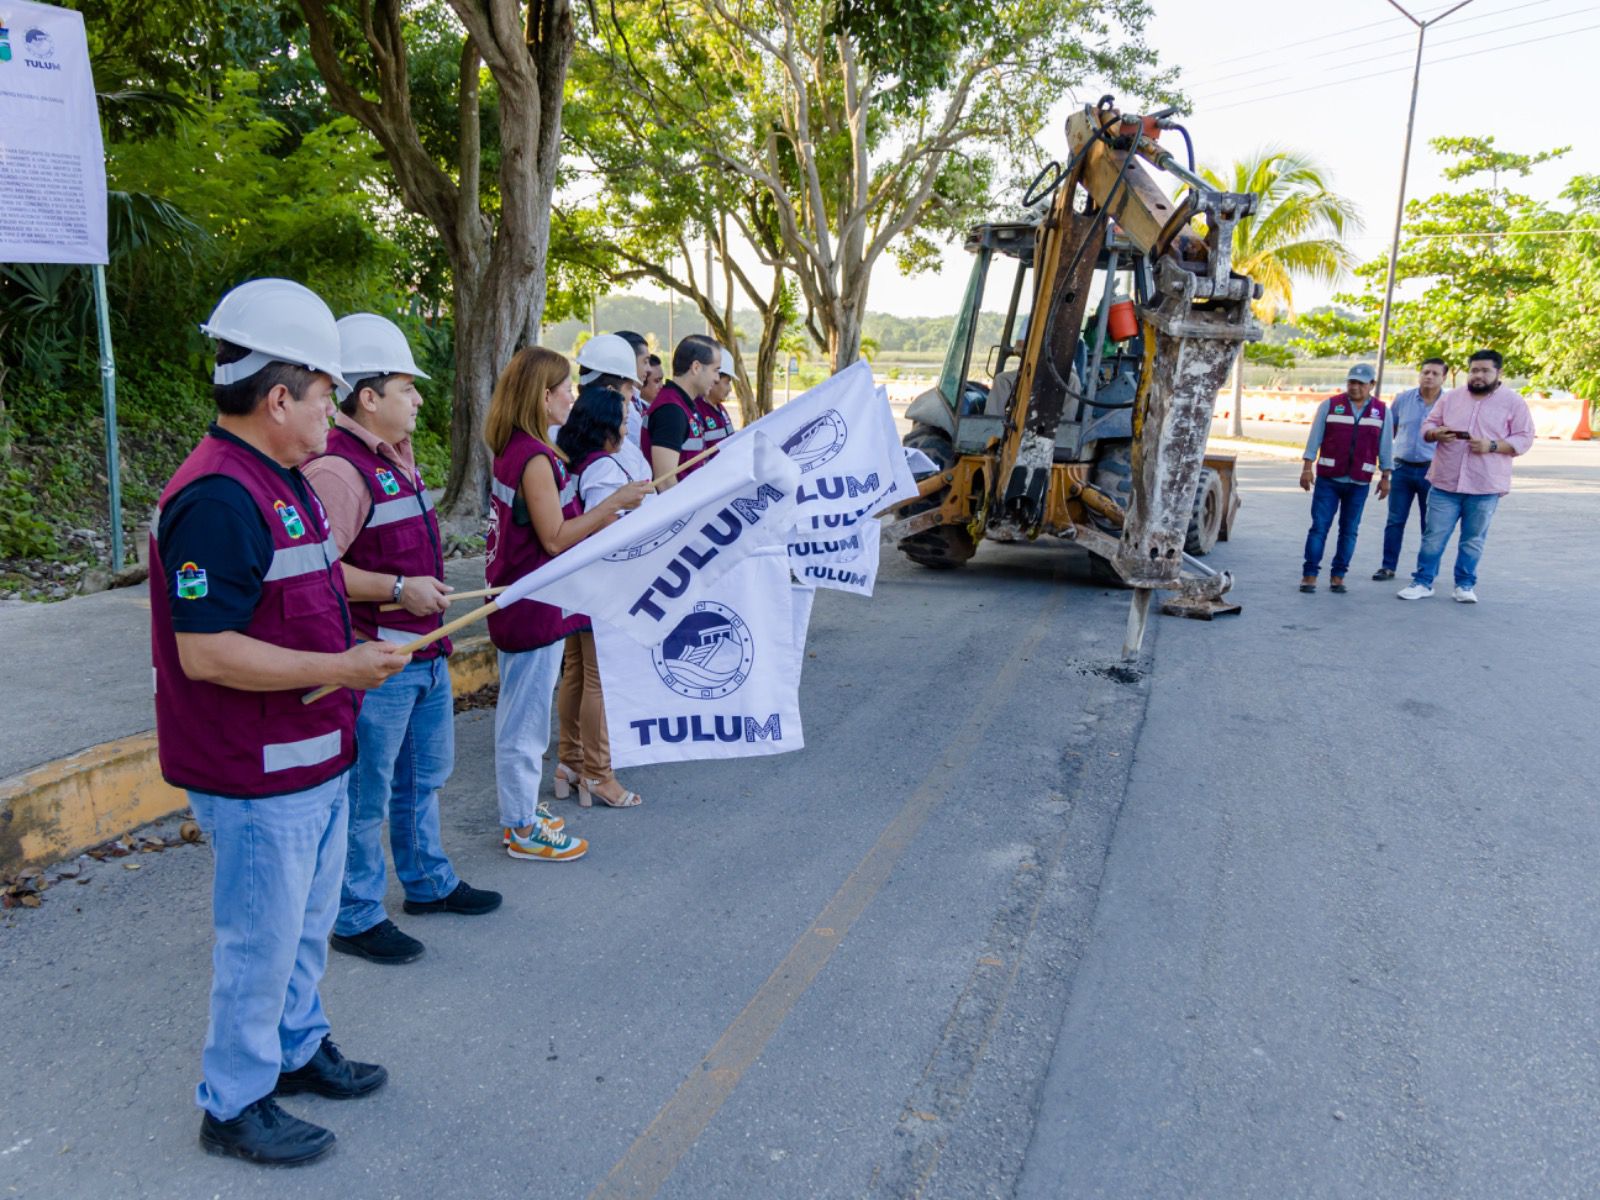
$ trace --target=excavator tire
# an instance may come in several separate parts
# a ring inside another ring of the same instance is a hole
[[[1222,525],[1224,496],[1221,478],[1215,470],[1202,468],[1193,510],[1185,539],[1185,551],[1197,557],[1206,555],[1214,548],[1218,540]]]
[[[976,551],[976,544],[964,526],[944,525],[909,537],[899,542],[899,548],[912,561],[929,569],[946,570],[962,566]],[[903,441],[904,446],[921,450],[943,470],[954,464],[957,457],[952,441],[942,430],[917,423]],[[944,489],[926,498],[904,508],[901,515],[908,516],[938,507],[946,498],[949,489]]]

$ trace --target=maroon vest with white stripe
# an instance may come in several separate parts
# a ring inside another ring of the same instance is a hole
[[[1331,398],[1315,472],[1320,477],[1334,479],[1347,477],[1356,482],[1368,482],[1378,469],[1382,431],[1387,411],[1384,402],[1372,397],[1360,411],[1345,393]]]
[[[655,470],[649,431],[649,415],[665,407],[677,407],[683,411],[687,420],[686,436],[680,451],[680,461],[686,460],[702,452],[706,445],[704,423],[699,408],[699,402],[689,396],[673,382],[669,381],[662,386],[647,412],[645,423],[641,433],[640,446],[647,462]],[[700,468],[701,463],[678,473],[680,481]]]
[[[346,550],[343,559],[352,566],[375,573],[433,577],[442,581],[444,569],[437,516],[419,473],[410,473],[374,451],[360,437],[336,425],[329,433],[327,454],[340,457],[354,466],[372,493],[372,505],[367,521]],[[352,621],[359,637],[403,644],[438,629],[443,622],[442,614],[415,615],[403,609],[380,612],[381,602],[351,600],[349,604]],[[415,660],[426,660],[450,652],[453,646],[447,637],[414,653]]]
[[[714,447],[733,433],[731,417],[725,406],[721,404],[714,404],[703,396],[695,401],[702,422],[704,443],[706,447]]]
[[[517,429],[493,462],[491,512],[486,544],[486,577],[490,587],[507,587],[551,559],[530,522],[518,523],[516,515],[523,474],[530,460],[541,455],[549,461],[561,500],[563,516],[569,519],[582,515],[576,480],[553,449],[525,432]],[[581,614],[566,615],[561,608],[532,599],[523,599],[490,614],[487,623],[491,640],[497,649],[510,652],[533,650],[562,640],[570,634],[589,628],[589,619]]]
[[[162,563],[156,522],[150,538],[150,599],[159,757],[164,778],[176,787],[237,798],[256,798],[302,791],[330,780],[350,767],[355,757],[354,732],[361,694],[341,688],[310,705],[301,703],[308,688],[269,692],[246,691],[188,678],[181,667],[171,617],[166,571],[183,569],[186,564]],[[187,485],[209,475],[224,475],[242,485],[255,502],[271,537],[274,552],[246,635],[287,649],[328,653],[344,652],[352,643],[343,582],[327,520],[309,484],[302,481],[316,511],[300,512],[300,498],[260,455],[223,437],[207,436],[186,459],[160,496],[163,508]]]

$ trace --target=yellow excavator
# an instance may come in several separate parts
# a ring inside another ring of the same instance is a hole
[[[1231,456],[1205,454],[1215,397],[1243,343],[1262,336],[1250,307],[1262,289],[1230,266],[1236,221],[1255,212],[1256,196],[1217,191],[1195,172],[1189,136],[1170,111],[1123,114],[1108,96],[1068,118],[1069,161],[1043,169],[1023,197],[1035,219],[977,225],[966,241],[976,260],[937,385],[909,405],[906,444],[927,454],[917,500],[905,506],[884,535],[913,561],[936,570],[961,566],[981,541],[1056,538],[1081,546],[1134,592],[1123,655],[1133,657],[1140,649],[1154,591],[1174,592],[1163,611],[1205,618],[1240,610],[1225,598],[1233,579],[1198,560],[1229,534],[1239,505]],[[1002,332],[987,354],[988,385],[974,378],[974,347],[990,281],[1010,286]],[[1188,152],[1183,163],[1160,142],[1165,132],[1179,133]],[[1169,173],[1184,185],[1173,197],[1158,184],[1155,171]],[[1008,282],[1000,270],[1009,259],[1017,265]]]

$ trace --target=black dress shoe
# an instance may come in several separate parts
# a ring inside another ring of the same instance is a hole
[[[1371,578],[1375,581],[1381,581],[1392,580],[1395,576],[1395,571],[1385,568],[1381,568],[1373,574]]]
[[[332,949],[385,965],[397,965],[413,961],[423,954],[425,947],[420,941],[403,933],[387,918],[377,925],[359,934],[348,936],[333,934],[330,939]]]
[[[463,915],[480,915],[496,910],[502,904],[502,895],[494,891],[475,889],[462,880],[448,896],[435,901],[421,902],[408,899],[403,902],[403,909],[407,914],[452,913]]]
[[[309,1092],[331,1099],[349,1099],[369,1094],[382,1086],[388,1079],[387,1070],[380,1065],[355,1062],[345,1059],[331,1039],[325,1037],[314,1055],[304,1066],[292,1071],[280,1073],[274,1095],[287,1095]]]
[[[203,1118],[199,1136],[200,1144],[208,1153],[235,1157],[267,1166],[296,1166],[316,1160],[332,1148],[337,1138],[331,1131],[286,1113],[275,1102],[271,1095],[252,1103],[237,1118],[221,1122],[208,1112]]]

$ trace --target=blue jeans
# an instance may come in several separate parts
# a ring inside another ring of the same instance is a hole
[[[1384,533],[1382,568],[1391,572],[1396,570],[1413,499],[1419,511],[1419,525],[1425,530],[1430,486],[1427,480],[1428,466],[1414,466],[1398,462],[1394,466],[1388,503],[1388,516]]]
[[[1412,582],[1431,587],[1437,575],[1446,543],[1459,520],[1461,526],[1454,569],[1455,586],[1469,589],[1475,586],[1478,566],[1490,524],[1500,498],[1498,494],[1473,494],[1453,492],[1436,487],[1431,492],[1423,540]]]
[[[499,688],[495,719],[495,764],[499,819],[501,826],[519,828],[534,824],[542,773],[542,761],[551,738],[552,706],[565,643],[559,642],[532,651],[498,652]]]
[[[213,849],[214,871],[212,902],[215,937],[209,1023],[202,1059],[203,1079],[196,1091],[196,1103],[219,1120],[228,1120],[275,1089],[280,1071],[296,1070],[310,1060],[329,1030],[317,989],[324,970],[345,860],[348,773],[301,792],[255,800],[232,799],[190,791],[189,802]]]
[[[1346,575],[1355,549],[1360,521],[1369,490],[1367,483],[1343,482],[1317,477],[1312,496],[1312,524],[1305,543],[1303,577],[1315,577],[1319,572],[1328,534],[1335,514],[1339,514],[1339,535],[1329,575],[1341,578]]]
[[[453,770],[454,740],[452,687],[446,658],[442,656],[411,663],[365,696],[357,726],[358,759],[351,773],[347,862],[335,933],[350,937],[373,928],[386,918],[383,902],[387,886],[381,828],[387,816],[395,870],[409,900],[425,902],[445,898],[460,883],[441,845],[438,791]]]

